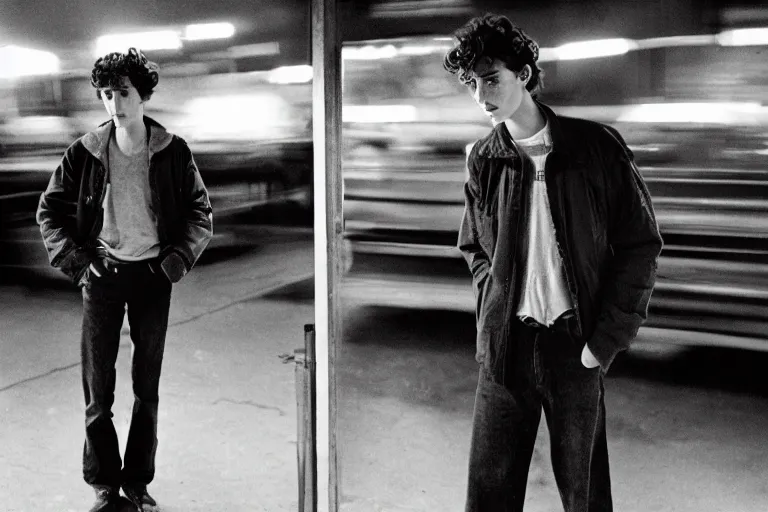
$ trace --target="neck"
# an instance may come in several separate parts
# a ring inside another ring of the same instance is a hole
[[[146,144],[147,139],[146,128],[143,122],[139,122],[115,128],[115,140],[120,150],[127,154],[132,154],[136,152]]]
[[[146,138],[146,128],[142,120],[126,125],[116,127],[116,136],[125,141],[131,143],[140,143]]]
[[[504,122],[511,136],[516,139],[531,137],[543,128],[546,124],[546,119],[543,114],[534,101],[530,94],[525,94],[520,105],[513,115]]]

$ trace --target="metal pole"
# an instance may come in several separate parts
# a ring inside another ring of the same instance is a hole
[[[313,75],[314,222],[315,274],[315,317],[317,357],[317,379],[320,384],[317,395],[317,445],[318,474],[322,476],[318,482],[318,512],[338,512],[339,507],[337,446],[336,437],[336,376],[334,366],[341,337],[341,304],[339,298],[342,269],[342,186],[340,144],[341,132],[341,47],[337,21],[337,0],[311,0],[312,59]]]

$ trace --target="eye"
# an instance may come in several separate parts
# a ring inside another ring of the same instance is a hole
[[[490,78],[486,80],[486,84],[490,86],[495,86],[499,84],[499,82],[498,78]]]
[[[112,92],[110,91],[104,91],[103,93],[106,98],[108,99],[112,99]]]
[[[129,94],[127,90],[122,90],[121,92],[121,96],[124,97],[128,97]]]
[[[474,79],[470,79],[465,82],[465,86],[466,86],[470,89],[474,90],[476,87],[476,83]]]

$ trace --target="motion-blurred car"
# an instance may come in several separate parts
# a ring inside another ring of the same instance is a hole
[[[148,105],[145,113],[188,141],[210,195],[216,226],[212,248],[229,237],[228,222],[240,214],[254,211],[266,205],[291,204],[296,212],[310,212],[312,207],[312,159],[310,87],[306,82],[291,84],[269,83],[269,74],[254,72],[164,77]],[[84,78],[61,75],[20,80],[1,89],[5,108],[0,114],[0,271],[9,272],[16,268],[34,268],[56,277],[60,274],[50,269],[34,216],[39,198],[68,145],[80,136],[108,119],[89,82]]]
[[[540,98],[561,114],[592,119],[616,126],[627,141],[649,187],[665,243],[644,337],[687,344],[709,344],[768,350],[768,127],[768,107],[762,103],[768,80],[768,65],[759,46],[725,46],[703,41],[692,45],[679,38],[666,46],[638,44],[636,49],[622,55],[584,60],[543,59],[546,86]],[[352,303],[474,311],[469,272],[455,245],[463,207],[463,186],[465,179],[465,146],[490,131],[489,123],[460,84],[441,68],[441,57],[451,42],[444,38],[411,38],[351,45],[345,60],[344,122],[345,151],[343,157],[345,239],[352,252],[353,266],[344,281],[345,296]],[[377,88],[366,87],[369,82],[381,82]]]

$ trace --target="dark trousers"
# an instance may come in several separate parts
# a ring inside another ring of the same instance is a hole
[[[82,379],[86,406],[85,439],[83,458],[83,474],[86,482],[92,485],[117,487],[125,482],[147,484],[154,478],[157,443],[158,391],[170,307],[171,285],[164,275],[152,271],[146,262],[110,266],[113,270],[99,278],[91,272],[82,290],[84,310],[81,345]],[[117,435],[112,421],[116,373],[115,367],[119,346],[121,329],[126,309],[133,343],[131,372],[134,401],[130,426],[122,469]]]
[[[542,409],[545,414],[551,442],[551,458],[556,482],[566,512],[611,512],[612,504],[605,424],[603,373],[600,368],[586,369],[580,359],[583,344],[575,342],[566,329],[533,328],[515,321],[505,347],[501,347],[495,371],[481,368],[476,394],[470,454],[468,492],[466,504],[466,512],[517,512],[523,510],[528,474]]]

